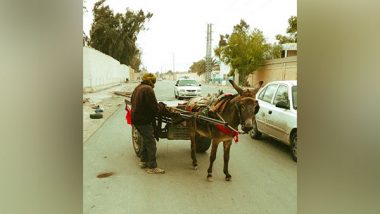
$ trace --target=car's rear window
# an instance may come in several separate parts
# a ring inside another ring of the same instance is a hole
[[[280,85],[275,96],[273,104],[275,105],[279,102],[283,102],[289,105],[291,104],[289,104],[288,91],[288,87],[285,85]]]
[[[272,84],[274,85],[269,85],[266,89],[263,96],[262,100],[267,102],[271,103],[274,93],[275,93],[278,86],[277,84]]]
[[[195,86],[199,84],[194,80],[180,80],[179,82],[179,86]]]

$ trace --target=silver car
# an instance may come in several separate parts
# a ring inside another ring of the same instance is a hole
[[[288,80],[286,81],[274,81],[267,84],[257,93],[256,98],[259,104],[260,108],[256,116],[256,122],[250,134],[252,138],[257,139],[264,133],[269,136],[287,144],[291,146],[291,153],[294,160],[297,161],[297,80]]]
[[[183,98],[187,98],[201,96],[201,84],[199,84],[196,80],[192,79],[178,79],[174,87],[174,92],[175,98],[181,99]]]

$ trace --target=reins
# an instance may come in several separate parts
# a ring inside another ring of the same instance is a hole
[[[237,111],[239,122],[240,120],[240,125],[243,125],[244,123],[243,119],[242,121],[241,112],[241,108],[240,110],[238,103],[237,105],[237,101],[236,103],[234,105]],[[230,125],[228,123],[227,127],[233,131],[240,134],[246,134],[246,132],[241,132],[235,129]],[[218,110],[212,113],[215,113],[218,117],[218,118],[224,122],[225,122],[224,118],[219,114]],[[236,98],[240,100],[237,100],[239,101],[243,98],[240,96],[238,97],[234,97],[230,100],[228,101],[229,103],[232,99]],[[210,105],[206,107],[210,110],[211,108]],[[254,98],[247,97],[245,98],[252,99]]]

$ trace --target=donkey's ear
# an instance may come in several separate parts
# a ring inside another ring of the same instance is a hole
[[[255,97],[257,93],[262,86],[263,85],[263,81],[259,81],[256,85],[256,87],[254,89],[250,90],[252,98],[253,97]]]
[[[263,81],[259,81],[258,84],[257,88],[261,88],[264,82]]]
[[[240,88],[233,80],[229,80],[229,81],[237,92],[238,92],[239,95],[242,95],[243,93],[243,89]]]

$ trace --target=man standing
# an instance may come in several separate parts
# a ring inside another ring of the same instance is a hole
[[[132,94],[131,100],[132,106],[131,111],[131,115],[132,123],[136,128],[142,137],[143,141],[141,150],[140,151],[140,168],[148,168],[145,172],[152,174],[162,174],[166,172],[164,170],[157,167],[156,156],[156,142],[154,134],[153,122],[155,122],[155,116],[159,113],[160,109],[153,89],[156,81],[156,77],[150,73],[145,73],[142,78],[142,82],[135,89]]]

